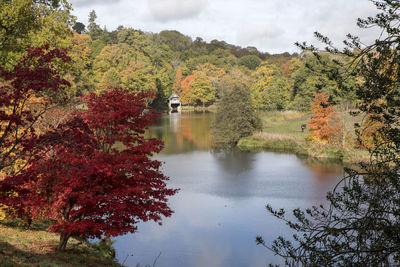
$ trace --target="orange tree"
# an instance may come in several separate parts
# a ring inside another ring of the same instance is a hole
[[[316,93],[312,102],[311,101],[312,112],[313,114],[311,120],[308,124],[310,131],[310,139],[312,142],[323,143],[321,144],[331,143],[338,134],[339,134],[340,128],[336,122],[336,113],[334,107],[330,104],[328,100],[328,96],[322,93]]]
[[[182,90],[180,98],[183,104],[189,104],[192,102],[191,97],[192,99],[190,88],[190,83],[193,81],[194,77],[193,75],[188,75],[181,83],[181,90]]]
[[[182,75],[182,71],[180,67],[178,67],[175,78],[173,86],[173,92],[176,94],[180,95],[182,91],[182,89],[181,85],[183,77]]]

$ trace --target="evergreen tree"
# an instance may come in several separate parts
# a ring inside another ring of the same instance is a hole
[[[260,130],[261,126],[260,120],[257,116],[250,96],[248,92],[250,90],[244,84],[238,81],[226,81],[221,97],[217,104],[217,110],[215,118],[213,137],[213,142],[215,146],[235,145],[239,140],[240,138],[251,135],[255,130]]]
[[[84,33],[85,31],[85,26],[84,24],[80,22],[76,22],[72,28],[73,28],[73,30],[80,34]]]
[[[155,81],[157,92],[155,99],[153,101],[150,106],[155,109],[166,109],[167,107],[167,98],[165,95],[165,90],[161,81],[157,77]]]

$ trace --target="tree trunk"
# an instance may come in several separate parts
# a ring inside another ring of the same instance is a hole
[[[61,233],[60,236],[60,241],[58,247],[58,251],[64,251],[65,249],[70,236],[70,234],[65,234],[65,235]]]

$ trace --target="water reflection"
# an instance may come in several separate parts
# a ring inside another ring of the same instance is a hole
[[[224,172],[235,175],[239,174],[248,170],[252,169],[254,160],[254,153],[241,151],[236,148],[229,148],[226,149],[213,150],[212,154],[218,163],[218,166],[221,167]]]
[[[175,212],[171,217],[164,220],[162,226],[149,222],[139,224],[137,233],[116,238],[115,246],[118,260],[122,262],[128,254],[134,254],[124,262],[129,266],[152,264],[158,253],[162,252],[156,267],[185,266],[189,267],[206,266],[266,266],[270,263],[283,263],[280,259],[255,244],[255,237],[261,234],[269,243],[279,235],[290,236],[287,226],[268,214],[265,209],[266,202],[277,207],[290,209],[327,203],[325,197],[326,192],[334,186],[341,175],[341,166],[336,164],[320,163],[288,154],[242,152],[237,149],[210,151],[210,128],[213,118],[211,113],[173,114],[162,116],[158,125],[149,130],[149,135],[162,139],[165,143],[165,150],[155,157],[164,162],[163,172],[170,177],[169,186],[182,190],[170,199],[170,205]]]
[[[149,136],[163,140],[165,144],[165,147],[161,154],[168,154],[185,153],[197,150],[204,151],[208,151],[210,148],[211,137],[210,130],[214,116],[213,113],[204,112],[200,113],[192,112],[194,113],[179,113],[163,114],[157,126],[152,128],[148,131]]]

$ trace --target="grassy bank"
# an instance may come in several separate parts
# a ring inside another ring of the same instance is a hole
[[[72,237],[68,243],[67,248],[64,252],[56,252],[59,239],[59,235],[44,231],[45,225],[35,224],[27,230],[15,221],[11,223],[0,223],[0,266],[84,266],[109,266],[122,267],[114,259],[114,251],[109,241],[92,244],[84,240],[79,240]]]
[[[307,128],[303,133],[301,130],[301,125],[309,122],[310,114],[292,111],[278,112],[280,111],[274,111],[270,112],[265,112],[260,115],[263,123],[263,127],[262,131],[256,133],[251,136],[243,138],[238,142],[238,146],[241,150],[252,151],[259,151],[261,150],[292,153],[302,155],[306,155],[313,158],[324,159],[334,159],[346,162],[355,162],[367,159],[368,153],[364,150],[356,149],[354,141],[355,137],[352,133],[346,138],[347,142],[343,148],[338,146],[324,145],[317,145],[307,142],[307,138],[310,134]],[[343,117],[348,134],[354,132],[353,125],[360,118],[355,118],[344,112],[339,115]]]

